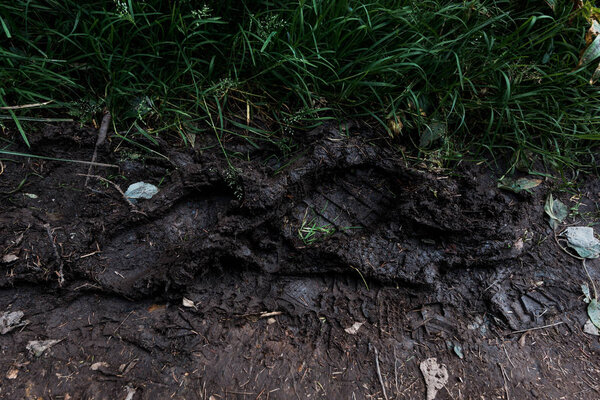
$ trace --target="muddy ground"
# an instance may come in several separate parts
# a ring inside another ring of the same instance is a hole
[[[430,357],[445,365],[450,379],[438,393],[436,399],[600,399],[599,340],[581,331],[587,317],[580,285],[590,282],[580,261],[561,250],[544,213],[544,201],[550,191],[575,209],[568,223],[586,224],[599,218],[600,181],[586,177],[576,189],[563,186],[564,181],[548,179],[530,192],[513,193],[496,188],[498,176],[483,165],[463,164],[450,172],[407,161],[385,141],[357,125],[347,133],[327,126],[305,135],[300,152],[286,160],[265,157],[272,149],[260,149],[233,141],[226,143],[228,150],[244,156],[229,159],[238,171],[233,173],[216,142],[209,137],[197,141],[195,150],[161,147],[166,157],[140,155],[115,138],[99,149],[98,161],[118,167],[95,167],[93,176],[85,187],[87,165],[38,159],[3,156],[0,166],[0,312],[24,312],[20,325],[0,336],[0,399],[424,399],[427,392],[419,364]],[[90,161],[96,138],[95,130],[64,125],[45,128],[31,137],[33,154]],[[154,198],[129,204],[118,190],[142,179],[161,188]],[[31,341],[59,340],[40,354],[27,349]],[[586,262],[592,279],[600,279],[600,262]]]

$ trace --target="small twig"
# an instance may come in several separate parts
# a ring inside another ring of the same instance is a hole
[[[281,315],[283,313],[280,311],[275,311],[271,312],[264,312],[260,314],[260,318],[264,318]]]
[[[294,378],[293,383],[293,387],[292,385],[295,394],[298,400],[301,400],[300,397],[297,392],[296,387],[296,383]]]
[[[530,331],[543,329],[553,327],[565,323],[562,321],[556,323],[542,326],[532,328],[521,330],[514,331],[507,334],[508,335],[516,334],[521,333],[529,332]]]
[[[268,312],[270,311],[263,311],[265,312],[250,313],[238,315],[236,317],[242,318],[249,317],[253,317],[264,318],[281,315],[284,313],[281,311],[274,311]]]
[[[129,204],[132,209],[132,212],[137,213],[144,215],[146,215],[144,212],[139,210],[136,205],[132,203],[119,186],[113,182],[107,179],[100,176],[96,175],[76,174],[79,176],[83,176],[92,177],[100,180],[113,186],[122,196],[125,201]]]
[[[110,122],[111,118],[111,114],[107,111],[102,120],[94,150],[91,162],[95,163],[97,157],[97,153],[98,147],[102,145],[106,138],[107,132]],[[92,172],[93,164],[90,164],[87,175],[85,183],[85,187],[89,186],[88,185],[89,178]]]
[[[395,383],[396,393],[399,393],[398,378],[398,373],[397,366],[398,360],[396,354],[396,348],[394,348],[394,369]]]
[[[133,309],[132,311],[130,311],[123,321],[117,326],[113,332],[113,334],[117,334],[116,333],[120,328],[127,320],[131,315],[134,311]]]
[[[51,229],[49,224],[44,224],[44,225],[53,248],[54,254],[59,264],[58,278],[59,286],[62,287],[62,286],[65,281],[63,271],[63,263],[62,259],[59,254],[58,251],[57,247],[54,241],[54,238],[52,234]]]
[[[47,105],[53,102],[55,100],[45,101],[47,102],[29,104],[14,106],[10,106],[0,107],[0,110],[13,110],[20,109],[33,108]]]
[[[506,355],[508,360],[513,367],[514,368],[516,368],[509,355],[504,344],[502,346]]]
[[[379,365],[378,352],[377,347],[373,346],[375,354],[375,357],[376,369],[379,381],[380,382],[385,400],[389,400],[388,399],[384,383]]]
[[[86,258],[100,253],[102,252],[98,250],[81,256],[79,258],[81,259]]]
[[[501,371],[504,381],[504,389],[506,393],[506,396],[507,400],[510,400],[510,397],[508,389],[507,380],[507,376],[502,365],[503,364],[498,363],[499,367],[500,367]]]
[[[557,236],[556,232],[554,232],[554,237],[555,241],[561,250],[570,256],[580,260],[584,260],[584,258],[578,256],[573,254],[566,249],[566,248],[561,245]]]
[[[98,249],[90,253],[83,255],[79,257],[81,259],[92,256],[93,255],[98,254],[102,252],[100,249],[99,245],[96,241],[96,248]]]

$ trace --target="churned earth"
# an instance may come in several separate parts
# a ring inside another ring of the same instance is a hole
[[[20,320],[0,335],[0,399],[426,399],[426,384],[419,364],[430,357],[446,367],[449,377],[435,399],[600,399],[599,338],[582,332],[587,316],[581,286],[600,279],[600,262],[587,260],[588,277],[581,260],[571,256],[549,225],[543,207],[550,192],[574,209],[567,223],[585,225],[599,218],[600,181],[584,178],[574,193],[559,189],[560,180],[547,178],[532,190],[515,193],[497,188],[498,177],[483,165],[463,164],[450,171],[408,161],[368,128],[356,123],[350,130],[327,125],[305,135],[301,151],[285,161],[267,157],[256,147],[233,141],[224,144],[229,152],[245,156],[226,159],[217,141],[207,137],[193,149],[160,147],[165,157],[132,154],[115,138],[99,149],[98,162],[112,166],[95,166],[86,186],[87,164],[3,155],[0,167],[0,316],[23,312]],[[74,160],[90,160],[96,139],[95,130],[65,125],[47,127],[31,137],[31,154]],[[131,203],[121,193],[138,180],[154,184],[161,190],[152,198]],[[30,342],[48,340],[46,349],[36,352]]]

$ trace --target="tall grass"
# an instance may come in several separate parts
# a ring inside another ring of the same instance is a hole
[[[400,134],[422,147],[447,149],[447,154],[467,148],[511,151],[517,159],[538,153],[560,163],[577,164],[600,140],[600,97],[596,88],[588,83],[594,67],[577,67],[587,22],[571,9],[573,1],[557,1],[553,10],[543,1],[476,0],[460,2],[437,0],[389,0],[209,1],[205,4],[189,0],[101,1],[17,0],[0,4],[0,80],[5,104],[18,105],[54,101],[40,108],[14,110],[16,118],[42,114],[62,116],[67,112],[84,120],[104,106],[109,107],[123,136],[152,138],[162,132],[177,132],[185,143],[205,131],[218,136],[237,134],[260,146],[261,141],[279,142],[295,128],[312,126],[330,118],[362,117],[377,121],[386,129],[391,121],[404,126]]]

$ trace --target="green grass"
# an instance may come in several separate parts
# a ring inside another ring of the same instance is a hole
[[[292,134],[331,119],[360,118],[375,122],[383,129],[402,122],[401,140],[427,151],[439,151],[444,158],[455,158],[505,151],[513,156],[513,166],[531,162],[538,154],[555,166],[591,164],[600,139],[600,98],[597,88],[589,84],[595,65],[577,67],[588,23],[582,11],[572,11],[572,1],[557,1],[554,11],[544,1],[404,1],[392,0],[208,1],[205,7],[191,0],[99,1],[17,0],[0,4],[0,106],[51,103],[29,108],[0,110],[0,124],[13,122],[23,141],[27,142],[27,128],[35,118],[75,118],[86,123],[104,107],[109,108],[122,137],[151,146],[156,135],[176,134],[183,144],[200,141],[203,135],[216,135],[221,145],[234,135],[258,147],[269,144],[289,151]]]
[[[321,221],[316,215],[309,219],[308,215],[309,209],[307,208],[298,231],[298,235],[305,245],[310,245],[323,240],[334,234],[336,230],[332,224]]]

